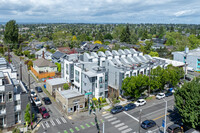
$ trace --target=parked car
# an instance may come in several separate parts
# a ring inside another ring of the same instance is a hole
[[[141,127],[144,129],[148,129],[153,127],[156,126],[156,122],[152,120],[146,120],[142,122]]]
[[[39,111],[42,116],[42,118],[49,118],[50,116],[45,107],[41,107],[39,110]]]
[[[200,132],[194,129],[190,129],[184,132],[185,133],[200,133]]]
[[[42,104],[39,98],[38,97],[34,97],[33,99],[33,103],[34,102],[36,106],[41,106]]]
[[[129,110],[133,109],[137,106],[133,103],[129,103],[128,105],[124,106],[124,110],[128,111]]]
[[[173,93],[169,91],[165,93],[165,96],[168,97],[173,95]]]
[[[156,95],[156,99],[160,99],[159,100],[165,97],[165,94],[163,93],[159,93]]]
[[[114,114],[124,111],[122,110],[124,109],[123,106],[119,105],[120,106],[115,106],[112,110],[111,108],[111,113]]]
[[[134,104],[137,106],[141,106],[146,104],[146,100],[142,99],[138,99]]]
[[[37,94],[33,91],[31,91],[31,97],[37,96]]]
[[[181,126],[177,125],[178,124],[174,124],[172,125],[167,128],[167,132],[170,133],[182,133],[182,131]]]
[[[44,97],[43,96],[42,101],[45,101],[43,102],[47,105],[51,104],[51,99],[50,101],[49,97]]]
[[[43,92],[42,88],[40,87],[35,87],[35,90],[39,93]]]

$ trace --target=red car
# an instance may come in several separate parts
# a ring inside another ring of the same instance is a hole
[[[49,118],[50,116],[45,107],[41,107],[39,110],[40,114],[41,112],[42,118]]]

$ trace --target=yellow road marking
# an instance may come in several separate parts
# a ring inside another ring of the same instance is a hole
[[[158,117],[152,120],[154,120],[154,121],[161,118],[165,116],[166,115],[163,115]],[[168,116],[170,113],[167,113]]]

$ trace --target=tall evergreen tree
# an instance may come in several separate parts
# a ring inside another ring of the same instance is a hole
[[[130,43],[131,42],[130,37],[131,35],[128,24],[126,27],[126,28],[123,29],[121,33],[120,40],[122,42]]]

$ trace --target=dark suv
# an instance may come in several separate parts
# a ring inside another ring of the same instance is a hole
[[[167,128],[167,132],[170,133],[182,133],[182,131],[181,126],[177,125],[178,124],[174,124],[172,125]]]

